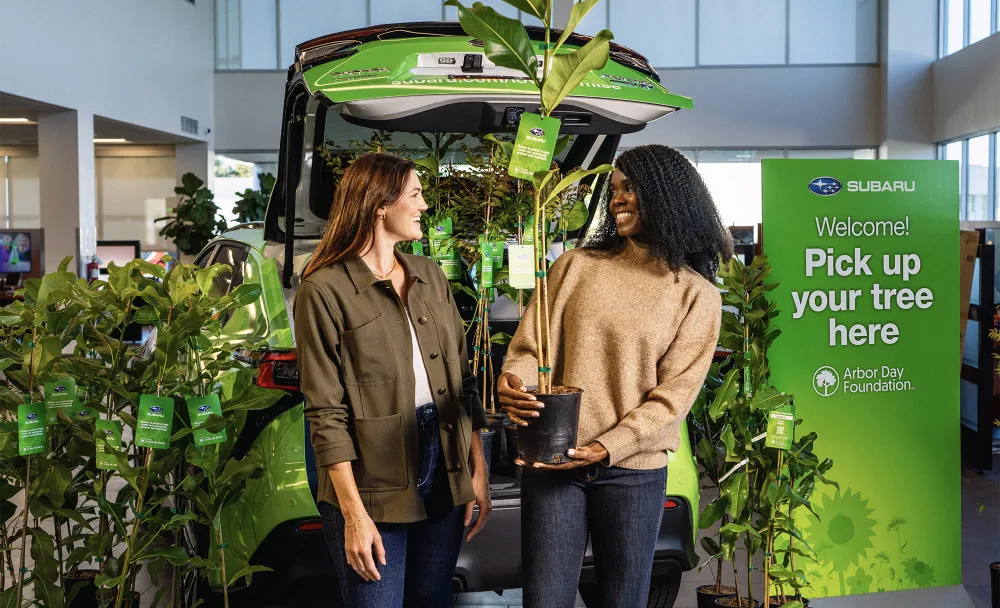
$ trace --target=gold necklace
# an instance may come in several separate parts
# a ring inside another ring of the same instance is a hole
[[[371,268],[373,275],[378,279],[383,281],[388,279],[392,274],[396,268],[397,263],[395,254],[393,256],[393,261],[392,266],[389,272],[383,275],[376,272],[374,268]]]

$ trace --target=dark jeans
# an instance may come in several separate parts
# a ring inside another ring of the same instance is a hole
[[[605,608],[646,608],[655,544],[662,517],[667,473],[666,468],[651,470],[635,470],[594,465],[566,471],[540,471],[524,468],[522,478],[522,540],[525,608],[573,608],[589,532],[592,542],[597,586]]]
[[[344,608],[448,608],[452,606],[451,585],[464,531],[464,507],[454,507],[440,452],[440,442],[435,405],[418,407],[417,416],[420,430],[421,460],[418,476],[418,489],[423,499],[428,516],[426,520],[409,524],[376,523],[385,551],[387,564],[383,566],[375,561],[382,579],[374,582],[366,582],[348,565],[345,548],[345,521],[341,510],[326,503],[319,504],[325,539],[333,559],[341,590]]]

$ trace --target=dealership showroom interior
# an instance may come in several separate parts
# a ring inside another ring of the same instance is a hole
[[[654,608],[1000,608],[1000,0],[0,0],[0,608],[434,608],[454,606]]]

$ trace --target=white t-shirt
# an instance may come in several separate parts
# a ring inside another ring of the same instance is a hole
[[[409,323],[412,343],[413,361],[413,369],[415,384],[415,407],[434,402],[433,393],[429,381],[422,354],[418,343],[412,318],[409,313],[409,309],[407,307],[407,315]]]

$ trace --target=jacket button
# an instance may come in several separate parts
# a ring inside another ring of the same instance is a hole
[[[458,472],[462,470],[462,468],[461,464],[457,464],[449,471],[454,472]]]
[[[447,431],[453,431],[454,427],[452,424],[448,423],[447,422],[444,426],[444,429]]]
[[[438,358],[439,357],[439,353],[435,352],[433,353],[431,353],[429,357],[432,360],[434,360]]]
[[[442,388],[441,388],[436,392],[440,395],[444,395],[446,393],[446,389]]]
[[[422,325],[426,325],[428,321],[426,317],[421,317],[419,318],[418,319],[418,323]]]

